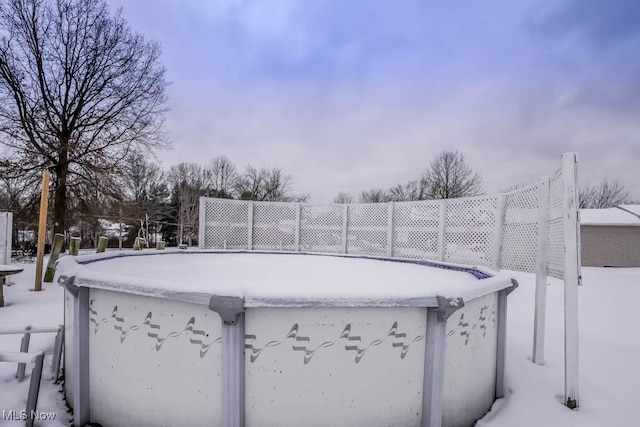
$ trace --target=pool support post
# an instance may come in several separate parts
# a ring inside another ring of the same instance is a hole
[[[90,422],[90,398],[89,373],[89,288],[74,285],[75,277],[71,277],[64,281],[64,287],[74,296],[74,329],[73,338],[75,363],[74,367],[73,402],[73,423],[74,427],[80,427]]]
[[[425,351],[425,360],[423,393],[422,416],[421,427],[440,427],[442,423],[444,378],[445,358],[446,332],[447,319],[455,312],[465,306],[462,298],[448,298],[437,296],[438,306],[427,308]]]
[[[221,369],[222,381],[222,394],[223,398],[222,407],[222,426],[227,427],[243,427],[245,423],[245,359],[244,348],[245,344],[244,305],[243,299],[238,297],[230,297],[212,296],[209,303],[209,308],[220,315],[222,322],[222,365]]]
[[[506,358],[506,342],[507,338],[506,334],[507,324],[507,298],[510,293],[518,287],[518,283],[515,279],[511,279],[512,283],[511,287],[498,291],[497,324],[497,343],[496,366],[496,376],[495,389],[496,399],[505,397],[505,380]]]

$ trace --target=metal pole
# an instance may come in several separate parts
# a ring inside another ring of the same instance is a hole
[[[28,353],[29,349],[31,330],[31,326],[27,326],[25,329],[25,332],[21,342],[20,352],[24,353]],[[24,379],[26,364],[24,363],[19,363],[18,366],[16,376],[19,382],[22,382]]]

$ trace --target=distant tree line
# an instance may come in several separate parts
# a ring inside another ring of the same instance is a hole
[[[468,166],[464,154],[456,150],[439,152],[434,158],[425,172],[417,179],[385,189],[376,188],[362,191],[357,199],[348,192],[340,192],[334,199],[334,203],[377,203],[395,201],[408,201],[442,199],[477,196],[482,194],[482,178]],[[639,202],[633,200],[628,189],[620,181],[603,179],[599,184],[591,186],[583,186],[579,188],[579,207],[598,209],[609,208],[625,204],[634,204]],[[518,189],[522,185],[512,185],[502,192],[508,192]]]
[[[625,204],[634,204],[629,192],[623,184],[615,180],[610,181],[606,179],[594,186],[584,186],[579,189],[579,207],[597,209],[609,208]]]
[[[241,171],[225,156],[215,157],[203,166],[197,163],[181,163],[163,170],[153,157],[135,153],[123,159],[119,175],[103,181],[98,181],[94,187],[85,187],[83,191],[68,201],[67,234],[81,237],[84,246],[92,245],[102,230],[101,220],[127,224],[128,233],[123,246],[131,247],[140,227],[146,223],[152,233],[159,234],[164,241],[174,246],[180,243],[195,244],[197,240],[198,226],[199,198],[203,196],[260,201],[308,201],[308,194],[293,194],[291,190],[293,180],[291,175],[279,168],[259,168],[249,165]],[[11,211],[17,223],[14,232],[14,240],[20,245],[19,229],[35,230],[38,219],[40,175],[30,174],[19,176],[0,174],[0,211]],[[110,242],[111,246],[118,245],[117,240]],[[50,212],[50,223],[53,217]]]
[[[419,177],[404,184],[400,183],[388,189],[372,189],[361,192],[357,200],[362,203],[378,203],[394,201],[409,201],[443,199],[475,196],[482,194],[482,180],[479,174],[470,168],[463,153],[455,150],[439,152],[434,158],[425,172]],[[340,192],[334,199],[334,203],[351,203],[356,200],[350,193]]]

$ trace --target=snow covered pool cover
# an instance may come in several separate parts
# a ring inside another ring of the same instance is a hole
[[[435,305],[435,296],[460,297],[466,300],[510,286],[510,278],[502,273],[490,273],[471,268],[466,271],[454,271],[451,264],[421,264],[412,261],[346,256],[307,254],[203,251],[173,252],[136,252],[126,251],[76,257],[66,256],[59,261],[59,272],[66,277],[75,276],[75,285],[117,290],[129,293],[206,303],[211,295],[244,297],[246,307],[269,306],[302,306],[306,305],[347,306],[374,305],[378,306]],[[472,275],[489,276],[480,280]]]

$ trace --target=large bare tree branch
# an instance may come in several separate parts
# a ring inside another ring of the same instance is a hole
[[[0,125],[1,143],[5,145],[4,163],[17,170],[20,165],[26,172],[45,167],[54,173],[54,219],[56,232],[64,232],[67,197],[75,189],[91,184],[111,186],[125,159],[134,151],[151,151],[168,146],[162,130],[166,99],[165,69],[160,63],[160,46],[131,30],[118,11],[111,14],[105,0],[7,0],[0,12]]]

